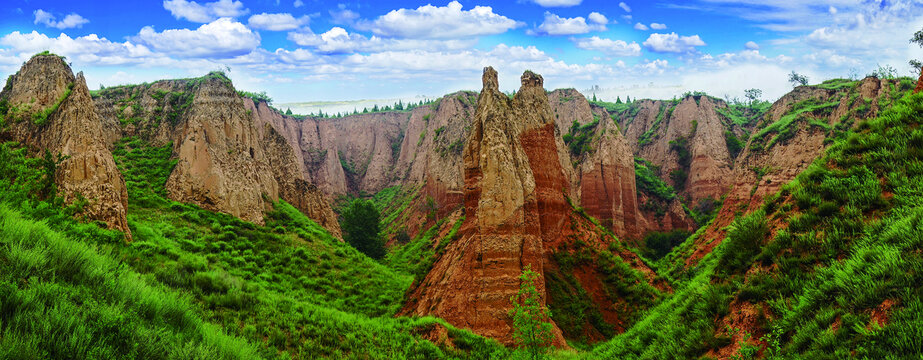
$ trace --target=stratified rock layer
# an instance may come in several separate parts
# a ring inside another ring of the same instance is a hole
[[[440,316],[453,324],[509,344],[513,343],[509,311],[512,307],[511,297],[520,289],[519,275],[527,267],[542,275],[559,271],[553,253],[566,251],[578,241],[596,249],[605,249],[612,239],[602,236],[589,221],[575,214],[567,201],[570,184],[561,165],[554,116],[543,87],[541,76],[527,71],[522,77],[522,86],[512,100],[497,88],[497,72],[486,67],[474,122],[464,149],[464,206],[466,218],[460,229],[458,240],[452,241],[424,279],[413,287],[403,314]],[[600,293],[592,296],[606,312],[615,301]],[[579,286],[590,288],[598,281],[594,276],[576,277]],[[555,346],[566,346],[561,332],[554,326]],[[598,274],[592,264],[580,267],[582,274]],[[538,291],[544,295],[546,285],[544,276],[535,283]],[[634,260],[645,274],[651,271]],[[619,322],[610,315],[606,321]],[[632,255],[621,254],[627,261]]]

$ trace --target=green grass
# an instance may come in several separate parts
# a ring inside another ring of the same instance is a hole
[[[665,104],[661,104],[659,108],[658,114],[656,118],[654,123],[638,138],[638,142],[639,146],[643,146],[651,142],[655,137],[657,131],[658,131],[661,124],[664,119],[664,113],[666,108]],[[668,115],[666,117],[668,121],[676,105],[672,105],[668,111]]]
[[[496,343],[452,327],[435,318],[394,318],[412,277],[375,262],[337,240],[290,205],[279,201],[263,226],[162,198],[165,180],[174,163],[170,158],[169,145],[155,148],[137,139],[122,139],[114,151],[129,190],[129,222],[135,241],[126,244],[121,233],[74,220],[72,211],[55,198],[44,200],[34,196],[43,176],[40,159],[31,159],[15,144],[0,145],[0,201],[0,305],[0,357],[76,358],[352,358],[375,359],[410,358],[487,358],[493,353],[505,355],[508,351]],[[454,346],[437,345],[419,337],[426,329],[445,327]]]
[[[778,120],[766,126],[753,135],[753,139],[750,146],[753,150],[767,149],[771,148],[774,144],[783,142],[793,137],[799,128],[794,124],[798,121],[812,119],[815,117],[823,117],[828,115],[839,105],[840,101],[838,98],[825,103],[821,103],[814,98],[810,98],[793,104],[791,110],[784,115]],[[777,134],[768,140],[769,134]]]
[[[672,201],[676,196],[675,190],[661,179],[656,173],[654,166],[645,160],[640,158],[635,158],[635,170],[637,189],[639,193],[644,192],[662,201]]]
[[[863,122],[846,136],[834,141],[823,156],[778,193],[767,198],[761,210],[734,220],[724,241],[694,267],[673,273],[680,276],[675,283],[675,293],[650,310],[637,325],[594,350],[592,357],[657,359],[670,358],[698,358],[709,350],[729,345],[731,340],[719,319],[732,315],[728,308],[732,300],[748,302],[759,310],[752,336],[766,340],[770,345],[763,355],[811,359],[880,358],[923,353],[920,329],[923,329],[923,235],[923,156],[923,94],[906,95],[877,118]],[[701,230],[659,262],[659,269],[683,262],[684,258],[675,256],[685,251],[694,238],[702,236]],[[894,304],[883,323],[874,322],[870,313],[889,301]],[[774,234],[768,230],[780,221],[786,225]]]
[[[595,132],[599,122],[599,118],[594,116],[594,121],[583,125],[580,125],[575,119],[573,122],[568,133],[561,136],[566,146],[567,145],[571,155],[576,158],[580,158],[587,153],[592,152],[591,144],[594,138]]]

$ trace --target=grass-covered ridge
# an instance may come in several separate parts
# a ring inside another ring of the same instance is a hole
[[[126,244],[122,234],[72,219],[73,212],[54,198],[36,197],[43,177],[42,159],[30,159],[16,143],[0,146],[0,210],[0,243],[0,300],[0,357],[177,358],[485,358],[491,353],[506,354],[506,350],[497,343],[454,328],[435,318],[393,318],[411,281],[410,274],[395,271],[368,258],[336,239],[288,204],[281,202],[267,216],[267,224],[262,226],[165,199],[163,187],[174,163],[170,158],[170,146],[156,147],[131,137],[116,144],[114,153],[129,190],[129,221],[135,240]],[[435,327],[445,327],[452,346],[422,339],[419,335]]]
[[[877,118],[860,124],[856,130],[835,141],[823,156],[777,194],[767,199],[762,209],[734,221],[725,240],[695,268],[682,275],[675,293],[650,311],[637,325],[594,350],[594,357],[659,359],[666,358],[695,358],[742,341],[735,355],[745,357],[763,347],[763,357],[826,359],[918,356],[923,350],[919,329],[923,328],[923,270],[923,170],[923,94],[905,96]],[[756,322],[741,329],[731,327],[742,308],[753,312]]]

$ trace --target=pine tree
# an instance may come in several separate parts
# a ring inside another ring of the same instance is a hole
[[[595,102],[597,102],[598,101],[595,93],[593,93],[592,101]]]
[[[628,98],[630,97],[626,95],[626,99],[625,102],[626,104],[630,104],[631,102],[630,98]]]
[[[535,281],[540,275],[531,270],[531,266],[527,264],[520,277],[520,291],[511,298],[514,308],[509,311],[513,321],[513,337],[520,348],[525,350],[531,359],[541,359],[554,339],[553,326],[550,320],[551,313],[542,302],[541,295],[535,287]]]
[[[622,104],[622,100],[619,98],[621,97],[617,97],[616,105],[617,104]]]

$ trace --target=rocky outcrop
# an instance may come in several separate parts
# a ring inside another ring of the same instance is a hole
[[[604,108],[590,105],[583,95],[572,89],[554,90],[548,95],[560,133],[568,133],[575,122],[578,126],[595,126],[588,135],[590,144],[586,154],[572,154],[560,136],[557,140],[562,168],[571,185],[569,195],[573,202],[584,208],[589,215],[595,218],[620,238],[640,241],[649,232],[694,229],[695,224],[677,199],[664,205],[665,211],[661,214],[641,209],[641,205],[648,201],[647,195],[637,189],[634,165],[635,154],[620,130],[618,124]]]
[[[602,225],[608,228],[621,237],[636,237],[648,228],[639,208],[638,195],[635,181],[634,160],[628,144],[618,131],[614,123],[602,120],[598,132],[600,136],[594,153],[590,154],[581,166],[580,187],[580,203],[589,215],[599,219]]]
[[[831,143],[827,138],[833,134],[824,127],[808,125],[809,120],[820,122],[832,127],[848,128],[857,124],[859,120],[876,116],[879,110],[880,98],[900,96],[891,92],[890,81],[869,77],[852,86],[841,89],[828,89],[812,86],[802,86],[798,87],[775,102],[760,123],[747,145],[738,158],[730,178],[733,185],[727,194],[722,207],[716,217],[703,236],[697,238],[693,253],[686,260],[686,267],[693,266],[722,242],[726,234],[725,227],[733,221],[737,214],[750,212],[759,208],[766,197],[773,194],[807,168],[826,148]],[[793,109],[807,102],[814,104],[831,104],[818,110],[801,113],[796,121],[779,130],[760,135],[761,131],[797,110]],[[779,131],[789,133],[790,138],[769,144]]]
[[[554,115],[542,85],[542,77],[527,71],[522,77],[522,86],[512,100],[497,89],[497,71],[486,67],[483,77],[484,88],[479,97],[475,119],[464,148],[464,196],[465,220],[461,227],[458,240],[449,243],[426,277],[412,288],[408,302],[401,313],[411,315],[437,315],[456,325],[508,344],[512,342],[512,328],[508,312],[512,306],[510,299],[519,289],[519,275],[527,267],[543,275],[560,272],[554,253],[569,253],[577,241],[597,249],[606,249],[613,239],[600,234],[590,222],[574,213],[566,198],[570,185],[561,166]],[[613,304],[612,294],[600,291],[592,296],[600,304]],[[592,284],[599,279],[589,275],[574,285],[592,289]],[[555,345],[565,346],[561,330],[554,327]],[[545,294],[546,280],[544,276],[535,283],[539,292]],[[592,264],[581,270],[587,274],[599,274]],[[636,265],[646,269],[634,256]],[[606,321],[617,321],[612,315]]]
[[[260,134],[260,142],[265,148],[266,159],[272,171],[273,178],[278,182],[279,190],[279,197],[289,203],[330,232],[335,238],[342,238],[341,230],[338,223],[337,216],[327,202],[323,193],[313,184],[303,179],[303,163],[299,163],[294,149],[288,141],[267,123]]]
[[[730,176],[733,166],[733,159],[729,152],[724,133],[733,129],[734,125],[716,111],[727,107],[723,101],[706,96],[689,96],[677,101],[661,101],[641,100],[636,104],[638,111],[634,117],[628,116],[619,118],[624,133],[635,154],[659,167],[664,180],[675,187],[678,193],[686,196],[690,204],[697,204],[702,200],[707,198],[718,200],[731,186]],[[676,178],[683,179],[683,183],[677,183]],[[688,154],[688,158],[683,159],[684,152]]]
[[[279,185],[274,179],[256,128],[242,101],[226,78],[206,78],[196,90],[193,103],[185,120],[181,125],[174,148],[178,161],[166,184],[168,196],[177,201],[196,204],[210,210],[225,212],[248,221],[263,224],[263,214],[267,207],[264,199],[279,199]]]
[[[55,182],[66,203],[82,202],[86,200],[83,212],[88,218],[105,222],[111,228],[120,230],[131,240],[131,232],[126,221],[127,193],[125,184],[104,139],[102,127],[82,72],[75,77],[63,58],[53,55],[37,55],[30,59],[10,80],[0,96],[11,109],[7,116],[10,131],[16,140],[27,145],[38,155],[47,151],[53,155],[63,155],[64,159],[56,167]]]

